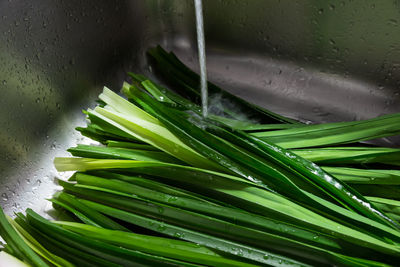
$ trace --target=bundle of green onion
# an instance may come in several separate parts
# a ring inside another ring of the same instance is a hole
[[[58,181],[63,189],[50,200],[63,217],[61,221],[49,221],[29,209],[24,214],[17,214],[15,219],[8,218],[0,209],[0,234],[6,242],[0,256],[16,265],[49,266],[277,266],[394,266],[400,259],[400,195],[398,191],[400,180],[400,149],[366,146],[359,142],[376,138],[400,134],[400,114],[388,115],[369,120],[315,125],[305,125],[248,103],[209,83],[210,94],[221,98],[220,106],[211,109],[214,113],[205,119],[201,115],[199,85],[199,77],[179,61],[175,55],[157,47],[148,52],[155,66],[175,91],[162,87],[144,76],[130,73],[132,84],[124,83],[122,90],[124,98],[106,88],[99,97],[99,106],[84,112],[89,120],[86,128],[76,128],[84,135],[100,143],[96,145],[78,145],[68,150],[73,157],[54,159],[55,166],[60,171],[76,171],[69,181]]]

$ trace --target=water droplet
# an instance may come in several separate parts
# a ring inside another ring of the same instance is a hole
[[[262,257],[266,260],[270,259],[269,258],[269,255],[267,254]]]
[[[238,253],[238,249],[235,247],[231,247],[231,250],[234,255],[237,255]]]
[[[40,186],[42,182],[42,181],[38,179],[35,183],[33,187],[32,186],[32,190],[36,190],[39,186],[40,188]]]
[[[181,238],[185,237],[184,236],[184,233],[178,232],[177,231],[174,235],[174,237]]]
[[[157,230],[161,232],[165,231],[166,227],[162,222],[158,227]]]
[[[323,14],[324,13],[324,9],[322,8],[318,10],[318,14]]]
[[[4,192],[1,196],[4,201],[8,201],[8,195],[5,193]]]
[[[262,82],[264,87],[272,84],[272,80],[268,80],[267,82],[267,80],[263,80]]]
[[[174,196],[170,197],[169,197],[167,201],[169,202],[173,202],[177,200],[178,198]]]
[[[6,85],[7,83],[6,79],[5,81],[4,79],[2,82],[3,85]]]
[[[240,248],[237,254],[239,256],[243,256],[243,250],[241,249]]]
[[[312,238],[315,240],[319,239],[319,235],[316,235]]]

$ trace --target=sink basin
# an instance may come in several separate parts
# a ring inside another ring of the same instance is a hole
[[[198,70],[194,9],[192,1],[172,0],[122,1],[34,1],[12,0],[0,2],[0,204],[8,214],[30,207],[43,214],[52,207],[46,200],[57,188],[53,178],[67,178],[69,173],[57,173],[52,163],[55,156],[67,156],[66,149],[78,143],[93,142],[82,137],[74,128],[86,124],[81,110],[95,105],[94,101],[104,85],[116,91],[120,89],[128,70],[154,76],[145,54],[147,48],[160,44],[166,49],[172,50],[190,67]],[[275,112],[306,122],[328,122],[369,118],[388,113],[400,112],[400,59],[399,38],[400,9],[395,1],[366,2],[361,0],[347,1],[300,1],[284,0],[222,1],[208,0],[203,3],[204,9],[208,75],[210,80],[233,93]],[[377,140],[376,144],[399,146],[399,138]]]

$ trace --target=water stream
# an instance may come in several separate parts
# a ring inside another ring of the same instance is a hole
[[[205,47],[204,32],[203,21],[202,0],[194,0],[195,9],[196,17],[196,28],[197,34],[198,52],[200,71],[201,98],[202,102],[202,111],[203,117],[206,117],[208,113],[208,100],[207,77],[206,64]]]

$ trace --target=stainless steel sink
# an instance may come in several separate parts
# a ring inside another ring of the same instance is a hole
[[[146,49],[157,44],[176,52],[186,64],[197,69],[194,12],[192,1],[172,0],[122,1],[49,1],[2,0],[0,6],[0,203],[8,214],[30,207],[42,213],[50,207],[46,199],[57,189],[53,178],[69,175],[57,173],[52,165],[53,157],[67,155],[66,149],[79,142],[87,142],[73,128],[85,123],[81,110],[94,105],[94,101],[104,85],[118,91],[129,70],[153,76],[145,55]],[[209,0],[204,2],[206,46],[209,79],[236,94],[279,113],[308,122],[325,122],[368,118],[387,113],[400,112],[400,25],[400,3],[388,0],[374,1],[275,0],[221,1]],[[400,144],[397,138],[376,141],[381,144],[396,146]]]

